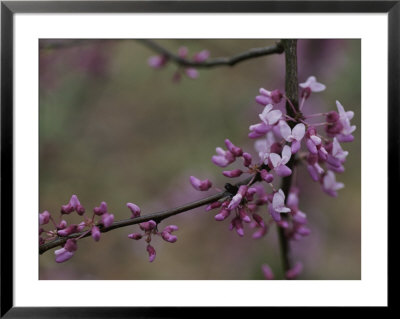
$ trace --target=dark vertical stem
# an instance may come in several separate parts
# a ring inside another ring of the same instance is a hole
[[[289,99],[298,112],[298,87],[297,64],[297,40],[286,39],[282,41],[284,47],[285,57],[285,89],[287,98]],[[292,266],[292,262],[290,254],[290,244],[288,239],[285,235],[285,230],[280,227],[278,228],[280,247],[283,266],[285,272],[289,270]],[[287,199],[290,188],[291,187],[292,177],[294,173],[294,158],[292,158],[287,165],[292,171],[291,175],[282,179],[282,183],[281,188]],[[286,113],[292,117],[295,117],[294,110],[287,101],[286,103]],[[282,214],[282,218],[284,219],[288,218],[287,214]],[[293,123],[288,124],[293,126]]]

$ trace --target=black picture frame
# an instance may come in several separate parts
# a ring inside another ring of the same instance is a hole
[[[162,317],[166,318],[191,317],[193,313],[193,308],[175,307],[166,308],[124,307],[119,308],[107,307],[91,307],[79,308],[75,307],[55,308],[38,307],[34,308],[15,307],[13,301],[13,199],[13,21],[15,13],[118,13],[129,12],[144,13],[148,12],[171,13],[213,13],[236,12],[255,13],[259,12],[280,13],[388,13],[388,53],[388,100],[389,106],[388,129],[389,170],[388,179],[388,197],[389,209],[394,207],[396,185],[399,181],[398,169],[400,136],[397,122],[399,118],[400,66],[400,1],[1,1],[1,311],[0,316],[6,318],[131,318],[135,317],[146,318]],[[228,311],[233,309],[220,308],[214,309],[203,308],[195,310],[196,315],[228,315]],[[279,310],[275,307],[271,308],[252,308],[269,315]],[[389,251],[395,240],[388,237]],[[302,312],[305,310],[291,306],[291,310]],[[389,215],[389,225],[394,225],[393,218]],[[235,309],[236,314],[246,311],[245,309]],[[387,310],[392,305],[390,295]]]

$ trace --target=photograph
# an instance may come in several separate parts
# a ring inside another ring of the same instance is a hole
[[[39,75],[39,155],[39,219],[38,280],[361,280],[361,118],[362,114],[361,87],[361,38],[242,39],[216,38],[125,39],[107,38],[40,38],[38,42]]]

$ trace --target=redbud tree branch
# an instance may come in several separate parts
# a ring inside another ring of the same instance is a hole
[[[154,51],[166,57],[170,60],[182,66],[188,67],[205,68],[210,68],[220,66],[233,66],[240,62],[258,57],[274,54],[280,54],[284,52],[283,44],[280,41],[273,45],[265,47],[259,48],[253,48],[241,53],[235,55],[231,57],[220,57],[209,59],[205,61],[201,62],[197,62],[182,58],[168,50],[154,41],[145,39],[141,39],[136,41],[138,41]]]
[[[169,217],[194,209],[234,195],[227,191],[223,191],[199,200],[191,202],[175,208],[159,212],[149,214],[131,219],[126,219],[114,222],[110,227],[103,227],[99,226],[101,232],[104,233],[119,228],[137,224],[151,220],[154,220],[158,225],[163,220]],[[83,238],[91,236],[91,232],[82,231],[84,232],[76,233],[63,237],[59,237],[52,241],[43,244],[39,246],[39,253],[41,254],[53,248],[64,245],[68,239],[80,237]],[[242,185],[251,183],[252,184],[261,180],[258,172],[255,177],[253,175],[241,181],[234,185],[236,187]]]
[[[292,103],[296,111],[299,112],[298,99],[298,87],[297,64],[297,40],[286,39],[282,41],[285,53],[285,90],[287,99],[286,104],[286,113],[292,117],[296,117],[293,109],[288,100]],[[284,228],[278,226],[278,231],[282,261],[285,272],[292,268],[292,262],[290,252],[290,246],[289,239],[286,237]],[[282,179],[281,188],[287,199],[291,185],[294,172],[295,162],[295,158],[292,158],[287,165],[292,170],[292,174]],[[287,219],[289,217],[285,214],[281,214],[283,219]],[[295,123],[289,123],[292,129]]]

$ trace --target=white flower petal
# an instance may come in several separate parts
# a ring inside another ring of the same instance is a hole
[[[287,123],[286,121],[282,121],[282,119],[279,123],[280,132],[283,138],[288,141],[288,137],[291,135],[291,131],[290,127]]]
[[[304,137],[305,133],[305,125],[303,123],[299,123],[293,128],[292,133],[293,137],[298,141],[299,141]]]
[[[290,160],[292,152],[291,153],[291,149],[290,146],[286,145],[283,147],[282,154],[282,163],[285,164]]]
[[[271,153],[269,157],[272,163],[274,168],[278,166],[282,160],[280,156],[279,155],[275,153]]]
[[[279,110],[273,110],[267,114],[267,117],[269,125],[274,125],[282,116],[282,112]]]

